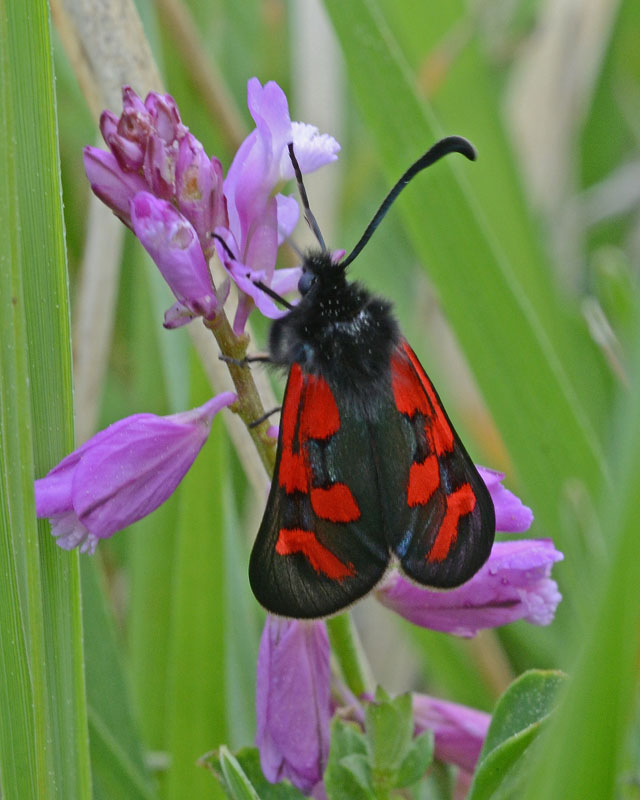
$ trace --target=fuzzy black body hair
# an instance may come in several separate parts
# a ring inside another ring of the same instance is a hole
[[[287,369],[294,363],[298,363],[305,372],[323,377],[331,387],[339,389],[341,397],[350,405],[354,404],[365,412],[374,410],[379,393],[388,391],[390,358],[400,339],[399,327],[393,315],[391,304],[356,282],[349,282],[340,263],[333,262],[329,252],[313,249],[304,257],[302,274],[298,287],[302,296],[300,302],[289,313],[273,322],[269,338],[270,360],[276,365]]]

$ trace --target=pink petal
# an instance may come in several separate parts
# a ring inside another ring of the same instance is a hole
[[[256,699],[257,730],[256,741],[264,774],[269,781],[276,782],[286,778],[303,791],[309,792],[321,778],[328,758],[330,710],[330,682],[329,645],[326,627],[322,621],[302,621],[281,619],[268,615],[262,635],[258,657]]]
[[[500,626],[522,618],[533,624],[546,625],[553,620],[556,608],[561,599],[556,582],[549,577],[553,563],[563,559],[563,554],[555,549],[550,539],[501,542],[495,543],[488,561],[466,584],[448,591],[433,591],[414,584],[397,572],[393,572],[376,594],[381,603],[415,624],[428,628],[465,637],[473,637],[480,629]]]
[[[493,501],[496,517],[496,531],[523,532],[529,529],[533,520],[533,514],[530,508],[524,505],[517,496],[501,485],[505,475],[501,473],[476,464],[477,470],[488,488]]]

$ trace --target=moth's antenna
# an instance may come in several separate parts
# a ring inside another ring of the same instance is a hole
[[[281,304],[290,311],[294,306],[268,286],[261,281],[257,280],[252,280],[253,284],[277,302]],[[219,234],[213,233],[212,237],[220,243],[228,256],[231,260],[235,261],[237,260],[225,241]]]
[[[451,136],[442,139],[435,144],[404,173],[388,194],[384,200],[360,239],[349,255],[339,263],[344,268],[354,260],[364,247],[399,194],[413,178],[424,169],[430,166],[444,156],[456,151],[472,161],[476,159],[476,152],[474,147],[467,139],[457,136]]]
[[[288,145],[289,155],[292,163],[303,207],[306,221],[313,232],[322,250],[326,252],[326,246],[317,222],[310,208],[306,191],[303,181],[301,171],[296,157],[294,151],[293,144],[291,141]]]

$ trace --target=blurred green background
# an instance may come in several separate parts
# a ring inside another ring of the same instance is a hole
[[[228,167],[240,137],[252,127],[245,100],[248,77],[278,81],[289,97],[292,119],[314,123],[341,141],[341,159],[306,182],[312,206],[330,247],[351,249],[393,180],[442,134],[463,134],[475,144],[480,158],[473,165],[454,157],[413,181],[353,267],[352,274],[394,301],[399,319],[475,460],[507,473],[506,483],[535,511],[532,536],[552,538],[566,560],[553,569],[564,597],[553,625],[539,630],[521,622],[466,642],[409,627],[371,600],[353,612],[375,678],[392,692],[419,689],[488,710],[513,678],[528,667],[561,668],[571,675],[568,692],[531,758],[524,787],[508,797],[640,797],[636,703],[640,569],[640,393],[638,265],[640,246],[640,5],[632,0],[587,2],[524,0],[435,3],[383,0],[242,0],[137,2],[154,58],[191,131]],[[226,741],[233,749],[253,741],[255,656],[263,615],[251,595],[245,570],[263,507],[266,476],[249,478],[221,419],[179,491],[157,512],[101,546],[94,560],[58,551],[45,523],[34,525],[31,478],[43,476],[73,445],[69,321],[74,332],[77,441],[121,417],[143,410],[165,415],[197,405],[211,396],[211,384],[186,330],[167,332],[160,326],[170,293],[133,237],[88,214],[90,191],[82,169],[82,146],[97,143],[97,116],[85,98],[87,79],[78,75],[69,22],[75,3],[54,2],[51,31],[46,3],[1,8],[2,131],[2,356],[3,552],[1,784],[5,797],[88,797],[158,798],[222,797],[211,776],[193,765],[200,755]],[[254,318],[256,351],[265,348],[266,325]]]

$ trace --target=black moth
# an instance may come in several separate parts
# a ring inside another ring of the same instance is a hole
[[[298,287],[302,298],[295,307],[278,297],[290,311],[272,324],[269,341],[270,362],[290,370],[282,410],[275,471],[266,509],[251,555],[249,574],[254,595],[269,612],[287,617],[316,618],[336,613],[370,591],[394,563],[411,579],[428,587],[451,588],[469,580],[489,557],[495,530],[494,508],[488,490],[452,426],[427,375],[401,333],[388,302],[346,278],[346,267],[358,255],[397,196],[415,174],[450,152],[458,152],[474,160],[475,149],[462,137],[447,137],[436,144],[404,174],[387,197],[350,256],[336,263],[327,251],[309,206],[292,145],[289,149],[307,219],[321,246],[305,255]]]

